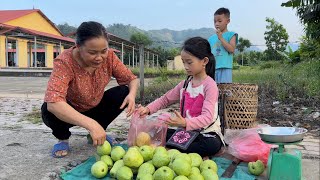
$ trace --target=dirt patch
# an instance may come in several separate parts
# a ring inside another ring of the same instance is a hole
[[[319,119],[320,121],[320,111],[319,106],[316,105],[316,100],[312,99],[303,99],[297,98],[289,100],[284,101],[280,101],[276,99],[268,97],[264,94],[260,94],[259,98],[258,117],[259,121],[264,124],[268,124],[272,126],[293,126],[306,128],[312,135],[316,136],[320,136],[319,132],[320,130]]]

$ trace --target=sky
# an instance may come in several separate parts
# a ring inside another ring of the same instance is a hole
[[[130,24],[144,30],[155,30],[167,28],[173,30],[197,29],[204,27],[213,27],[213,15],[216,10],[221,7],[229,8],[231,15],[231,21],[227,30],[237,32],[239,36],[250,40],[253,45],[265,45],[264,34],[266,30],[266,17],[274,18],[285,27],[289,35],[289,42],[294,42],[299,41],[301,36],[304,34],[303,27],[296,15],[296,11],[291,8],[281,7],[281,3],[287,0],[197,0],[124,0],[91,0],[87,1],[75,0],[2,0],[0,6],[0,10],[32,9],[33,8],[40,9],[50,20],[56,24],[61,24],[66,22],[69,24],[77,27],[81,22],[92,20],[99,22],[106,26],[115,23]]]

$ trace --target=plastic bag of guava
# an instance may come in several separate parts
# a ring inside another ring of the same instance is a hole
[[[164,117],[159,118],[158,116],[150,116],[147,118],[140,118],[136,110],[132,116],[132,118],[130,122],[130,127],[129,129],[127,141],[129,146],[139,146],[148,145],[156,147],[157,146],[165,146],[167,130],[168,126],[163,119]]]

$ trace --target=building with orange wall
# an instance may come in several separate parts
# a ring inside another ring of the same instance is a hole
[[[62,32],[38,9],[33,9],[29,10],[0,10],[0,67],[5,68],[52,68],[53,64],[53,59],[59,55],[63,50],[69,48],[75,44],[75,42],[73,38],[63,36]],[[139,49],[138,45],[134,43],[109,33],[109,45],[111,49],[116,52],[120,59],[127,65],[131,67],[136,67],[138,64],[138,59]],[[144,59],[149,63],[145,63],[145,67],[152,63],[153,67],[158,65],[158,53],[147,48],[144,48]]]
[[[21,68],[44,67],[52,68],[53,64],[53,59],[66,48],[68,48],[74,45],[74,39],[64,36],[54,24],[38,9],[33,9],[29,10],[0,10],[0,67],[14,67]]]

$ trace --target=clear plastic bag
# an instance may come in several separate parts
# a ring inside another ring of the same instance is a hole
[[[257,128],[249,128],[251,129],[247,129],[243,130],[235,137],[230,141],[228,149],[229,153],[241,160],[246,162],[250,162],[258,160],[261,160],[266,166],[268,159],[269,153],[272,146],[272,145],[266,143],[262,141],[258,133],[257,132]]]
[[[134,146],[138,145],[137,142],[137,138],[139,134],[143,134],[147,133],[149,135],[150,139],[150,143],[149,144],[149,140],[147,141],[149,145],[154,146],[165,146],[166,141],[166,137],[168,125],[165,123],[163,119],[159,119],[158,116],[150,116],[147,118],[140,118],[138,112],[137,114],[137,110],[132,116],[132,118],[130,124],[127,141],[129,146]],[[143,137],[143,139],[147,139],[146,137]]]

